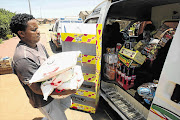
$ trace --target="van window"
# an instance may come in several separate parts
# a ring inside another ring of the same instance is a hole
[[[148,24],[152,24],[152,21],[137,21],[135,22],[134,20],[132,25],[131,23],[128,29],[129,36],[138,36],[143,33],[144,27]]]
[[[93,18],[89,19],[86,21],[84,22],[87,23],[97,23],[97,22],[99,18],[97,17],[98,18]]]
[[[55,30],[57,33],[59,23],[58,21],[55,26]]]
[[[108,20],[107,18],[106,25],[111,25],[116,22],[118,22],[120,26],[120,31],[124,31],[125,29],[132,21],[128,20],[124,20],[112,19],[109,18]]]

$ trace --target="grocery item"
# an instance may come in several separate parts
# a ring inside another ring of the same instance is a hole
[[[161,47],[164,47],[169,40],[172,39],[175,32],[173,29],[174,28],[169,28],[171,29],[166,30],[162,38],[161,38],[159,43]]]
[[[4,58],[0,58],[0,74],[8,74],[13,73],[12,64],[11,66],[12,59],[9,57],[2,57]]]
[[[113,65],[107,64],[105,66],[106,69],[105,76],[106,77],[110,80],[114,80],[115,78],[115,77],[116,71],[115,73],[116,69],[114,65],[113,63]]]
[[[116,52],[117,54],[120,50],[122,46],[120,43],[117,43],[116,48]]]
[[[156,33],[153,37],[156,38],[160,39],[164,36],[165,32],[170,28],[166,25],[164,24],[160,26]]]
[[[117,69],[116,78],[117,83],[122,86],[125,90],[129,90],[128,89],[133,87],[134,85],[134,80],[136,79],[136,75],[134,73],[135,67],[131,67],[129,68],[124,65],[121,63],[119,68]]]
[[[64,90],[78,90],[82,84],[84,80],[83,74],[82,73],[81,66],[77,65],[73,68],[73,78],[72,76],[69,80],[65,81],[63,81],[62,82],[61,77],[58,76],[58,75],[54,77],[53,78],[53,79],[48,80],[44,82],[42,82],[41,87],[42,92],[44,97],[44,100],[47,100],[48,96],[55,90],[53,89]],[[68,96],[70,95],[61,95],[63,96],[57,95],[53,95],[51,96],[57,99],[60,99]]]
[[[126,48],[123,46],[119,52],[119,54],[121,54],[133,60],[142,65],[146,59],[146,56],[142,55],[138,50],[134,51],[131,50]]]
[[[104,58],[106,63],[111,64],[117,63],[118,59],[117,55],[115,53],[115,48],[107,48],[107,53],[104,54]]]
[[[66,52],[63,52],[55,54],[49,57],[40,67],[34,74],[29,82],[30,83],[37,82],[41,82],[51,78],[61,73],[62,73],[75,66],[77,62],[77,59],[81,53],[81,51],[70,51]]]
[[[155,89],[157,86],[157,84],[151,83],[146,83],[142,84],[142,85],[138,87],[137,91],[139,95],[146,99],[153,99],[153,98],[155,95],[155,90],[157,89]]]

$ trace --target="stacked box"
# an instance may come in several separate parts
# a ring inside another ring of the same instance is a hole
[[[123,46],[119,52],[118,53],[118,58],[119,60],[117,64],[116,73],[116,80],[118,84],[122,86],[125,90],[127,90],[134,86],[134,81],[136,78],[136,74],[135,76],[134,71],[135,67],[139,67],[138,66],[143,64],[146,59],[146,56],[141,54],[140,52],[136,50],[137,51],[133,51],[129,49],[128,49]]]
[[[129,58],[142,65],[146,59],[146,56],[141,54],[140,52],[136,50],[137,51],[133,51],[129,49],[128,49],[123,46],[121,50],[120,49],[119,54],[126,56],[128,58]]]
[[[7,58],[5,59],[1,59],[0,62],[0,74],[9,74],[13,72],[11,64],[12,60],[11,58]]]
[[[81,26],[77,26],[77,30],[81,29],[79,30],[82,32],[75,31],[71,33],[61,33],[62,45],[62,50],[63,52],[68,51],[79,51],[79,49],[82,53],[81,59],[78,61],[78,65],[81,65],[84,78],[84,82],[80,88],[76,93],[71,96],[73,101],[71,108],[80,110],[92,113],[96,113],[96,107],[98,103],[99,99],[100,80],[99,75],[100,77],[101,66],[101,62],[102,34],[102,25],[100,24],[82,24]],[[65,29],[69,29],[72,27],[64,24],[63,25],[67,28]],[[76,27],[75,23],[74,25],[73,27]]]

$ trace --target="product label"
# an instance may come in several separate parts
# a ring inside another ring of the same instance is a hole
[[[120,61],[122,61],[127,67],[131,67],[130,66],[133,61],[134,60],[129,59],[125,57],[119,53],[118,52],[118,57]]]
[[[135,80],[136,79],[136,75],[132,75],[132,80]]]
[[[138,52],[135,57],[134,60],[138,63],[142,65],[146,59],[146,56],[143,55],[139,52]]]
[[[121,73],[121,76],[124,77],[125,77],[126,74],[125,73]]]
[[[121,71],[116,72],[119,74],[117,75],[121,75]]]
[[[137,52],[124,48],[124,47],[119,51],[118,55],[121,54],[133,60],[142,65],[144,62],[146,58],[146,56],[142,55],[139,51],[135,51]]]
[[[136,52],[129,49],[124,48],[124,45],[123,47],[120,51],[119,53],[126,56],[126,57],[130,58],[134,58],[136,54]]]
[[[131,79],[131,76],[128,76],[128,81],[132,80]]]

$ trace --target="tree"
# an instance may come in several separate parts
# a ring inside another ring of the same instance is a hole
[[[11,32],[9,28],[11,19],[15,14],[16,13],[13,13],[7,10],[1,8],[0,11],[0,38],[7,39],[7,35],[10,34],[11,34]]]

